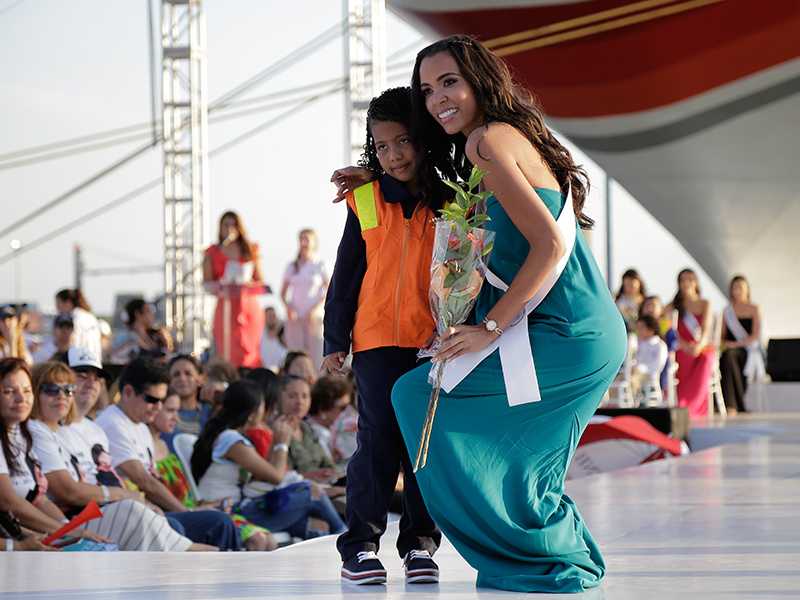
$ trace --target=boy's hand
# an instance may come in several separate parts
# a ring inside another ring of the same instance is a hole
[[[343,366],[347,356],[347,353],[343,351],[339,351],[325,356],[323,364],[320,368],[319,372],[322,373],[326,370],[331,373],[335,374],[344,375],[345,373]]]

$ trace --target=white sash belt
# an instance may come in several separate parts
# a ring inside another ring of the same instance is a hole
[[[746,345],[747,356],[742,374],[748,379],[760,379],[764,377],[766,372],[763,358],[758,340],[754,340]],[[724,311],[725,322],[729,330],[733,335],[737,341],[741,342],[749,337],[749,335],[740,322],[734,311],[733,306],[729,304]]]
[[[448,393],[457,385],[483,360],[499,347],[504,378],[509,405],[513,406],[541,400],[528,331],[527,315],[537,307],[553,287],[563,271],[572,253],[576,240],[577,233],[575,216],[571,193],[568,192],[563,209],[556,222],[562,234],[566,247],[565,253],[512,324],[505,328],[503,334],[482,350],[458,356],[446,365],[442,380],[442,388]],[[487,268],[486,281],[498,289],[507,290],[508,286]]]

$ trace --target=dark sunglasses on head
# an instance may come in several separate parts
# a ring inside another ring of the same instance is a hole
[[[70,397],[74,396],[77,388],[76,384],[67,384],[60,386],[54,383],[47,382],[42,384],[41,391],[50,396],[57,396],[61,392],[63,392],[65,396]]]
[[[156,404],[164,401],[167,398],[160,398],[152,396],[143,392],[140,392],[139,395],[148,403],[152,404]]]

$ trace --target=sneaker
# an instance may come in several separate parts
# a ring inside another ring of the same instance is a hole
[[[406,582],[410,584],[419,583],[437,583],[439,580],[439,571],[438,567],[427,550],[412,550],[404,557],[404,568],[406,576]]]
[[[344,562],[341,571],[342,580],[359,585],[372,584],[381,584],[386,582],[387,578],[387,573],[374,551],[363,551]]]

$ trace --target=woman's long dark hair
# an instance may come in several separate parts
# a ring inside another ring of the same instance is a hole
[[[7,426],[0,415],[0,443],[9,470],[9,474],[18,474],[23,472],[23,464],[32,460],[30,453],[32,446],[32,437],[27,426],[27,419],[19,424],[20,431],[25,442],[24,459],[22,462],[17,458],[14,451],[12,450]],[[0,359],[0,383],[7,376],[19,371],[26,373],[31,383],[31,390],[33,393],[33,377],[30,369],[23,359],[14,357]]]
[[[249,416],[256,412],[264,401],[264,396],[260,386],[256,382],[245,380],[240,380],[232,383],[224,392],[219,410],[207,421],[195,445],[191,460],[192,473],[196,481],[200,480],[212,462],[212,450],[217,437],[224,431],[228,429],[237,429],[246,424]]]
[[[368,169],[379,175],[383,174],[384,170],[379,161],[372,131],[373,125],[377,122],[396,122],[408,128],[411,141],[418,153],[420,149],[413,133],[413,113],[412,90],[408,86],[388,89],[371,100],[368,108],[366,128],[366,141],[358,165]],[[453,196],[452,190],[441,183],[433,166],[429,161],[425,170],[416,169],[415,179],[418,186],[423,195],[423,203],[432,208],[440,208],[442,198],[449,198]]]
[[[239,233],[236,243],[240,250],[241,258],[247,261],[251,260],[255,254],[255,250],[254,246],[249,240],[248,236],[241,219],[237,213],[232,211],[226,211],[220,218],[220,230],[218,243],[223,244],[225,237],[222,235],[221,230],[222,221],[228,217],[233,218]]]
[[[680,280],[682,275],[687,274],[694,276],[695,281],[695,285],[698,295],[700,294],[700,288],[696,275],[692,269],[685,268],[678,275],[677,282],[678,280],[678,290],[672,302],[674,309],[678,310],[680,318],[683,316],[686,309],[686,300],[680,288]]]
[[[265,407],[268,414],[277,409],[281,396],[281,381],[279,376],[272,371],[262,367],[251,369],[243,378],[243,379],[255,382],[260,386],[264,394],[265,402]]]
[[[553,135],[546,126],[541,111],[530,92],[515,83],[505,62],[470,36],[457,35],[440,40],[418,52],[412,76],[412,85],[415,121],[412,135],[419,145],[420,152],[419,173],[429,169],[431,163],[448,179],[455,180],[456,172],[466,179],[471,168],[465,152],[466,137],[460,133],[450,137],[428,112],[421,89],[420,66],[424,59],[443,52],[450,53],[458,65],[462,75],[472,86],[479,107],[486,119],[487,125],[493,122],[507,123],[519,131],[537,150],[556,178],[563,193],[567,192],[567,184],[571,184],[574,209],[579,225],[585,229],[593,227],[594,221],[582,212],[589,186],[588,176],[583,168],[575,164],[570,152]]]
[[[642,297],[646,298],[647,294],[644,282],[638,273],[635,269],[627,269],[623,274],[621,279],[630,278],[635,280],[639,282],[640,286],[640,290],[639,291]],[[622,296],[624,291],[624,281],[620,287],[615,297],[618,298]]]
[[[56,298],[62,301],[68,301],[72,303],[74,307],[80,308],[88,312],[92,312],[87,302],[80,289],[63,289],[56,294]]]

